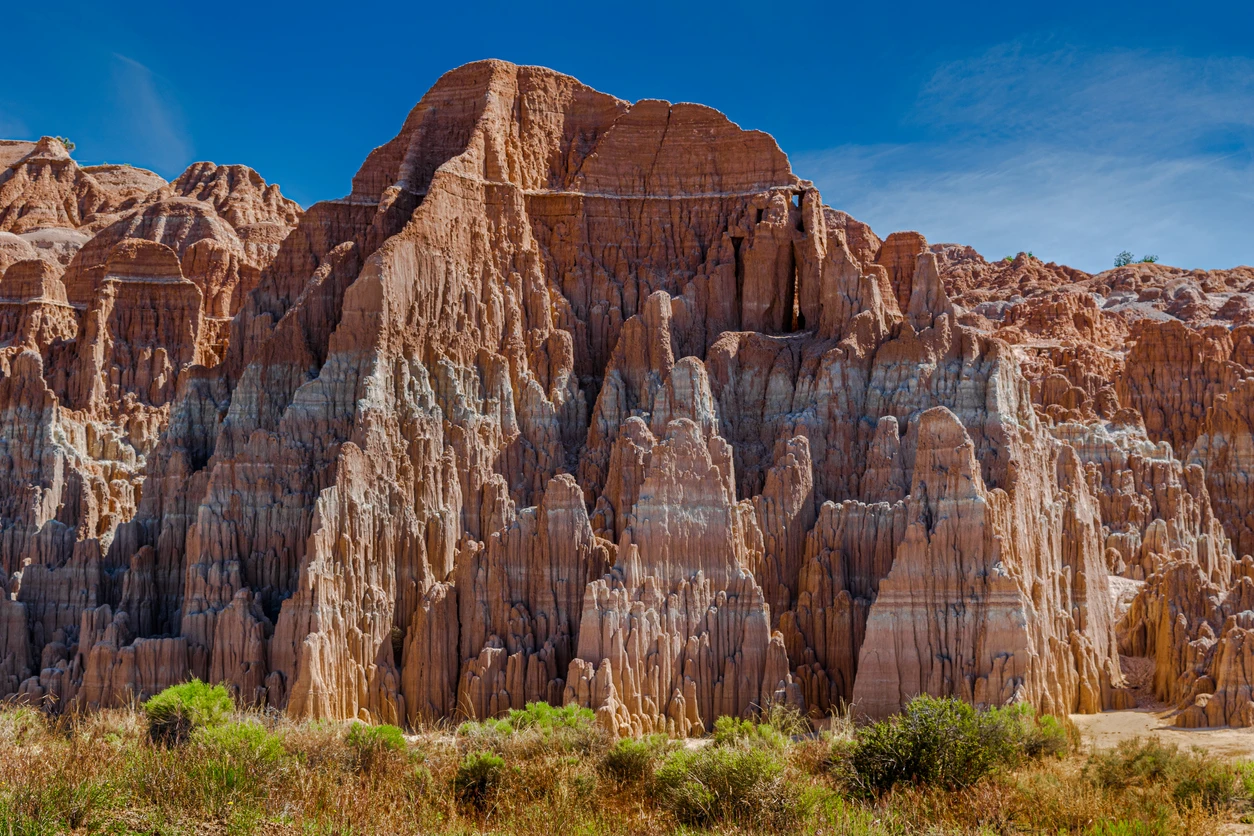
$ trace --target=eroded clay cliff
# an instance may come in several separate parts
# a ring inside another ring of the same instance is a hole
[[[1252,511],[1243,481],[1213,473],[1245,460],[1244,341],[1194,330],[1204,305],[1179,292],[1145,302],[1192,315],[1181,335],[1094,299],[1098,282],[1139,287],[1143,277],[1091,276],[1024,258],[990,265],[972,250],[931,245],[918,233],[877,234],[824,202],[771,139],[700,105],[621,101],[551,71],[487,60],[448,72],[359,170],[349,196],[301,210],[248,168],[198,163],[168,185],[151,174],[79,168],[55,140],[0,145],[0,574],[0,692],[58,707],[110,705],[190,676],[227,683],[242,700],[313,718],[365,718],[402,723],[494,715],[533,700],[585,704],[615,733],[700,733],[722,714],[750,715],[775,702],[821,713],[848,701],[875,717],[926,691],[993,705],[1022,699],[1054,713],[1126,706],[1118,652],[1157,656],[1165,696],[1207,691],[1207,720],[1254,717],[1240,697],[1246,662],[1236,554]],[[1121,619],[1117,598],[1125,580],[1145,587]],[[1188,650],[1208,628],[1216,651]],[[1175,593],[1190,582],[1215,594]]]

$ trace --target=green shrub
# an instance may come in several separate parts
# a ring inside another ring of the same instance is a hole
[[[899,783],[918,783],[956,791],[1003,767],[1014,766],[1026,759],[1068,752],[1070,740],[1066,726],[1052,718],[1037,719],[1030,706],[1018,705],[980,710],[958,699],[921,696],[912,700],[903,713],[860,730],[847,760],[851,784],[862,792],[879,795]]]
[[[805,802],[795,783],[787,779],[781,755],[766,748],[709,746],[695,750],[680,750],[671,754],[655,774],[656,795],[661,804],[672,812],[681,823],[702,826],[725,822],[755,827],[778,829],[793,823],[804,813]]]
[[[590,709],[572,704],[556,708],[544,702],[527,703],[524,709],[511,709],[503,721],[512,729],[518,731],[530,728],[536,728],[548,730],[561,728],[578,729],[592,726],[595,722],[595,713]]]
[[[458,767],[452,782],[452,786],[455,797],[461,802],[475,807],[483,807],[499,785],[505,765],[504,759],[495,753],[487,751],[478,751],[467,754]]]
[[[853,769],[853,754],[857,747],[856,740],[846,737],[836,736],[831,739],[823,758],[816,766],[819,770],[832,776],[842,783],[849,784],[856,784],[856,774]]]
[[[457,730],[458,735],[470,739],[475,746],[502,750],[509,749],[512,754],[537,748],[588,753],[605,745],[607,739],[603,731],[596,725],[594,711],[573,704],[557,708],[543,702],[527,703],[525,709],[512,709],[502,718],[462,723]]]
[[[244,813],[244,807],[235,805],[238,800],[262,798],[265,783],[273,777],[279,764],[287,755],[281,739],[254,719],[196,728],[191,735],[191,743],[186,760],[188,772],[196,777],[193,784],[201,794],[207,805],[214,809],[225,810],[232,808],[234,813]]]
[[[1157,255],[1146,255],[1139,259],[1139,263],[1157,263],[1159,259]]]
[[[1182,810],[1196,802],[1206,810],[1215,811],[1229,809],[1241,796],[1241,786],[1235,771],[1230,765],[1221,761],[1197,757],[1190,757],[1190,767],[1177,781],[1172,789],[1173,799]]]
[[[265,764],[277,763],[286,753],[281,739],[254,719],[213,726],[207,726],[196,729],[191,736],[193,741],[211,751]]]
[[[1086,774],[1102,787],[1120,789],[1166,782],[1179,767],[1180,754],[1177,747],[1165,745],[1154,739],[1136,738],[1122,741],[1114,748],[1096,752],[1090,757],[1086,767]]]
[[[677,745],[664,735],[656,734],[639,739],[622,738],[606,753],[601,762],[601,771],[611,778],[622,784],[641,783],[651,778],[658,761]]]
[[[1070,753],[1075,746],[1078,732],[1068,721],[1064,721],[1049,715],[1031,718],[1036,722],[1025,725],[1024,734],[1021,745],[1025,756],[1032,759],[1048,756],[1062,757]]]
[[[508,734],[514,730],[501,719],[486,719],[484,720],[471,720],[463,722],[458,726],[455,733],[459,736],[471,737],[487,735]]]
[[[416,790],[420,793],[425,793],[431,790],[434,783],[434,777],[429,767],[422,763],[418,763],[413,769],[411,776],[411,780]]]
[[[1239,768],[1219,760],[1205,757],[1201,752],[1182,753],[1175,745],[1166,745],[1154,739],[1135,738],[1121,742],[1114,748],[1093,753],[1086,766],[1085,774],[1099,786],[1119,790],[1134,788],[1142,789],[1158,785],[1167,789],[1178,808],[1185,809],[1196,803],[1211,812],[1232,806],[1242,793],[1244,780]]]
[[[407,750],[407,744],[402,730],[394,725],[369,725],[354,721],[350,726],[345,739],[350,750],[357,770],[361,772],[371,772],[396,759]]]
[[[155,742],[165,745],[178,745],[186,741],[196,728],[218,725],[224,722],[234,711],[234,704],[230,695],[222,685],[210,686],[194,678],[189,682],[167,688],[144,703],[143,710],[147,721],[149,737]]]
[[[1126,250],[1120,252],[1116,257],[1114,263],[1114,267],[1122,267],[1131,264],[1135,258],[1132,252]]]
[[[776,704],[768,706],[756,721],[727,716],[716,718],[714,733],[715,745],[737,745],[764,746],[780,749],[786,748],[791,739],[812,732],[812,727],[807,717],[794,707]]]
[[[1070,746],[1067,726],[1052,716],[1038,718],[1032,706],[1024,702],[1011,705],[981,709],[970,708],[973,717],[976,731],[975,745],[987,753],[988,762],[994,770],[1001,766],[1017,766],[1025,760],[1066,753]]]
[[[761,722],[766,724],[788,737],[794,737],[807,734],[814,730],[809,717],[798,708],[782,704],[773,704],[766,706],[761,715]]]
[[[750,720],[741,719],[730,716],[723,716],[716,719],[714,733],[714,745],[719,746],[745,745],[781,749],[785,749],[790,739],[769,723],[756,723]]]
[[[1234,767],[1238,774],[1242,789],[1245,797],[1254,801],[1254,761],[1240,761]]]
[[[561,729],[586,729],[595,725],[595,714],[589,709],[571,704],[556,708],[544,702],[527,703],[525,709],[510,709],[506,716],[499,718],[465,722],[458,727],[458,734],[469,736],[480,734],[507,734],[532,729],[548,732]]]

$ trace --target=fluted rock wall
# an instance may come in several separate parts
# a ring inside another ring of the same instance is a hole
[[[1237,553],[1242,555],[1254,553],[1254,489],[1250,477],[1254,472],[1254,428],[1251,424],[1254,404],[1254,381],[1247,377],[1228,391],[1216,397],[1190,453],[1189,460],[1203,468],[1215,513],[1223,522]]]
[[[721,714],[747,715],[778,701],[822,713],[846,700],[879,717],[924,691],[992,704],[1025,699],[1052,713],[1125,706],[1118,651],[1156,657],[1162,694],[1180,701],[1206,692],[1206,722],[1254,716],[1241,701],[1247,619],[1202,601],[1244,601],[1235,552],[1251,509],[1235,470],[1248,434],[1239,416],[1249,339],[1195,329],[1207,300],[1156,287],[1180,276],[1159,270],[1095,277],[1025,257],[989,265],[975,252],[900,232],[881,239],[795,176],[775,142],[699,105],[620,101],[551,71],[487,61],[448,72],[359,170],[349,196],[301,210],[247,168],[197,163],[171,184],[78,168],[54,141],[1,147],[8,170],[0,185],[0,564],[0,690],[61,705],[106,706],[195,674],[298,717],[417,722],[492,715],[534,700],[586,704],[615,733],[699,733]],[[1128,292],[1189,318],[1178,330],[1132,315]],[[1115,611],[1110,574],[1145,585],[1125,615]]]
[[[1040,261],[1027,254],[990,264],[969,248],[935,244],[944,284],[961,306],[960,322],[1012,343],[1030,383],[1033,405],[1048,432],[1071,447],[1083,462],[1090,493],[1098,500],[1105,563],[1111,574],[1120,575],[1117,631],[1121,653],[1154,660],[1154,695],[1180,709],[1175,721],[1184,726],[1247,725],[1254,721],[1254,704],[1243,653],[1248,603],[1251,498],[1247,489],[1249,433],[1242,413],[1254,359],[1250,323],[1252,269],[1189,271],[1157,264],[1128,265],[1093,276]]]
[[[196,165],[173,185],[145,170],[122,166],[78,167],[58,141],[46,138],[37,143],[5,143],[0,184],[3,233],[0,282],[0,405],[10,425],[0,439],[0,458],[13,477],[0,486],[0,566],[7,576],[6,616],[13,624],[4,646],[26,644],[24,681],[6,692],[59,705],[113,703],[187,676],[187,643],[170,626],[183,604],[181,581],[184,537],[159,545],[155,536],[137,539],[135,514],[146,500],[179,526],[173,495],[189,489],[188,453],[202,468],[213,440],[188,439],[188,425],[216,427],[227,398],[206,377],[206,367],[221,362],[239,290],[254,286],[278,243],[250,249],[239,241],[246,224],[276,227],[261,237],[283,238],[302,213],[248,169]],[[177,188],[193,179],[203,193]]]

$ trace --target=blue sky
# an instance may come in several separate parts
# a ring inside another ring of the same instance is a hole
[[[1077,2],[1025,3],[620,3],[308,3],[58,3],[53,11],[29,3],[5,14],[5,81],[0,87],[0,137],[22,138],[61,134],[76,140],[81,162],[133,162],[171,178],[196,159],[249,164],[302,204],[343,195],[366,153],[395,134],[407,112],[444,70],[486,56],[550,66],[623,98],[701,102],[719,108],[742,126],[772,132],[800,175],[815,181],[828,203],[871,223],[878,233],[917,228],[932,241],[968,242],[992,259],[1022,250],[1089,270],[1106,268],[1119,250],[1157,254],[1165,263],[1208,268],[1254,264],[1254,3]]]

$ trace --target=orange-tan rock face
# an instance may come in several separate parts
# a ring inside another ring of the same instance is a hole
[[[1155,662],[1154,687],[1157,698],[1177,704],[1179,725],[1198,726],[1254,723],[1246,645],[1249,556],[1254,544],[1250,531],[1254,499],[1246,487],[1250,471],[1250,434],[1245,415],[1253,369],[1249,318],[1252,271],[1248,267],[1206,272],[1149,264],[1129,265],[1092,276],[1023,255],[990,265],[969,248],[935,245],[945,285],[967,309],[959,317],[965,324],[1013,343],[1031,387],[1033,405],[1052,435],[1072,447],[1084,463],[1090,488],[1099,504],[1105,562],[1110,572],[1122,576],[1117,631],[1122,654],[1149,657]]]
[[[0,571],[4,576],[4,618],[11,623],[0,658],[4,690],[35,701],[105,703],[187,675],[185,638],[149,639],[168,602],[154,598],[173,570],[156,562],[153,548],[123,555],[133,537],[112,548],[115,535],[135,517],[145,491],[186,475],[184,462],[162,450],[190,422],[217,421],[217,408],[186,407],[176,396],[181,386],[224,359],[231,316],[301,212],[248,169],[194,166],[173,186],[151,172],[126,166],[79,167],[58,141],[46,138],[36,143],[0,142],[0,346],[0,411],[4,425],[0,445],[6,479],[0,490]]]
[[[73,307],[69,305],[63,285],[58,277],[59,271],[46,261],[36,258],[17,262],[0,274],[0,344],[8,349],[0,351],[11,355],[12,351],[22,348],[30,348],[43,353],[57,343],[73,340],[77,332],[77,317]]]
[[[879,237],[794,175],[775,142],[699,105],[620,101],[548,70],[487,61],[450,71],[421,99],[394,139],[370,153],[347,197],[301,210],[248,168],[198,163],[169,185],[118,171],[80,170],[54,141],[0,146],[0,378],[0,691],[55,705],[106,706],[193,675],[226,683],[243,699],[305,717],[417,721],[490,716],[535,700],[584,704],[615,734],[697,734],[722,714],[750,715],[775,702],[822,713],[846,700],[879,717],[924,691],[992,705],[1023,699],[1053,713],[1126,706],[1118,653],[1154,656],[1160,695],[1187,704],[1187,723],[1252,721],[1242,548],[1254,525],[1246,472],[1249,339],[1218,324],[1243,318],[1241,271],[1196,275],[1150,265],[1092,276],[1023,255],[1001,263],[911,232]],[[1110,577],[1141,590],[1117,611]]]

